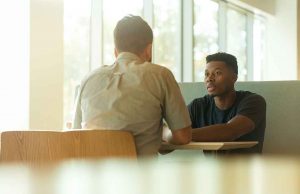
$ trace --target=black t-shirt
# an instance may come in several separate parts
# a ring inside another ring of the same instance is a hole
[[[201,98],[194,99],[188,106],[189,111],[192,123],[192,128],[199,128],[215,124],[227,123],[230,120],[237,115],[242,115],[247,117],[253,121],[255,125],[255,129],[249,133],[242,136],[234,141],[259,141],[258,145],[248,149],[241,149],[231,150],[230,153],[261,153],[263,145],[265,128],[266,126],[266,103],[263,97],[257,94],[246,91],[236,91],[236,98],[234,104],[228,109],[224,110],[220,110],[215,104],[214,98],[208,95]]]

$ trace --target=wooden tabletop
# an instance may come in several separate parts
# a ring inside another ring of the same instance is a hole
[[[258,144],[258,142],[256,141],[236,141],[234,142],[192,142],[188,144],[184,145],[175,145],[164,142],[162,143],[161,150],[227,150],[232,149],[249,148],[254,146]]]

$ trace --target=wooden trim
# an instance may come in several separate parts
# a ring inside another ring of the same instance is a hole
[[[249,148],[254,146],[258,144],[258,142],[256,141],[246,141],[244,142],[238,141],[234,142],[190,142],[189,144],[183,145],[175,145],[164,142],[162,144],[160,150],[175,150],[173,149],[182,150],[227,150],[232,149]]]

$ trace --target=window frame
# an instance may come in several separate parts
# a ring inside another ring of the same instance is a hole
[[[194,44],[194,36],[193,32],[194,18],[194,0],[179,0],[181,9],[180,16],[181,19],[179,23],[181,29],[177,37],[180,44],[180,52],[174,65],[179,66],[179,77],[177,77],[177,82],[194,82],[195,80],[194,58],[193,54]],[[219,51],[227,51],[226,32],[227,34],[227,18],[226,16],[228,8],[233,9],[241,13],[246,15],[246,30],[247,34],[246,41],[246,55],[247,59],[246,63],[247,69],[247,81],[254,79],[253,71],[253,29],[254,21],[257,16],[253,12],[225,0],[210,0],[219,4],[218,21],[218,37]],[[91,47],[90,52],[90,68],[91,70],[100,66],[103,64],[103,17],[102,10],[103,0],[92,0],[91,21],[91,38],[90,43]],[[143,0],[143,17],[153,29],[154,25],[154,21],[153,8],[154,10],[153,0]]]

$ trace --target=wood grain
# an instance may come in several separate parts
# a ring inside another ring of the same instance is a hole
[[[135,158],[137,157],[135,145],[133,136],[129,132],[116,130],[73,130],[71,131],[7,131],[1,133],[1,161],[14,161],[18,162],[25,161],[31,162],[50,161],[54,161],[72,158],[101,158],[116,157]]]

